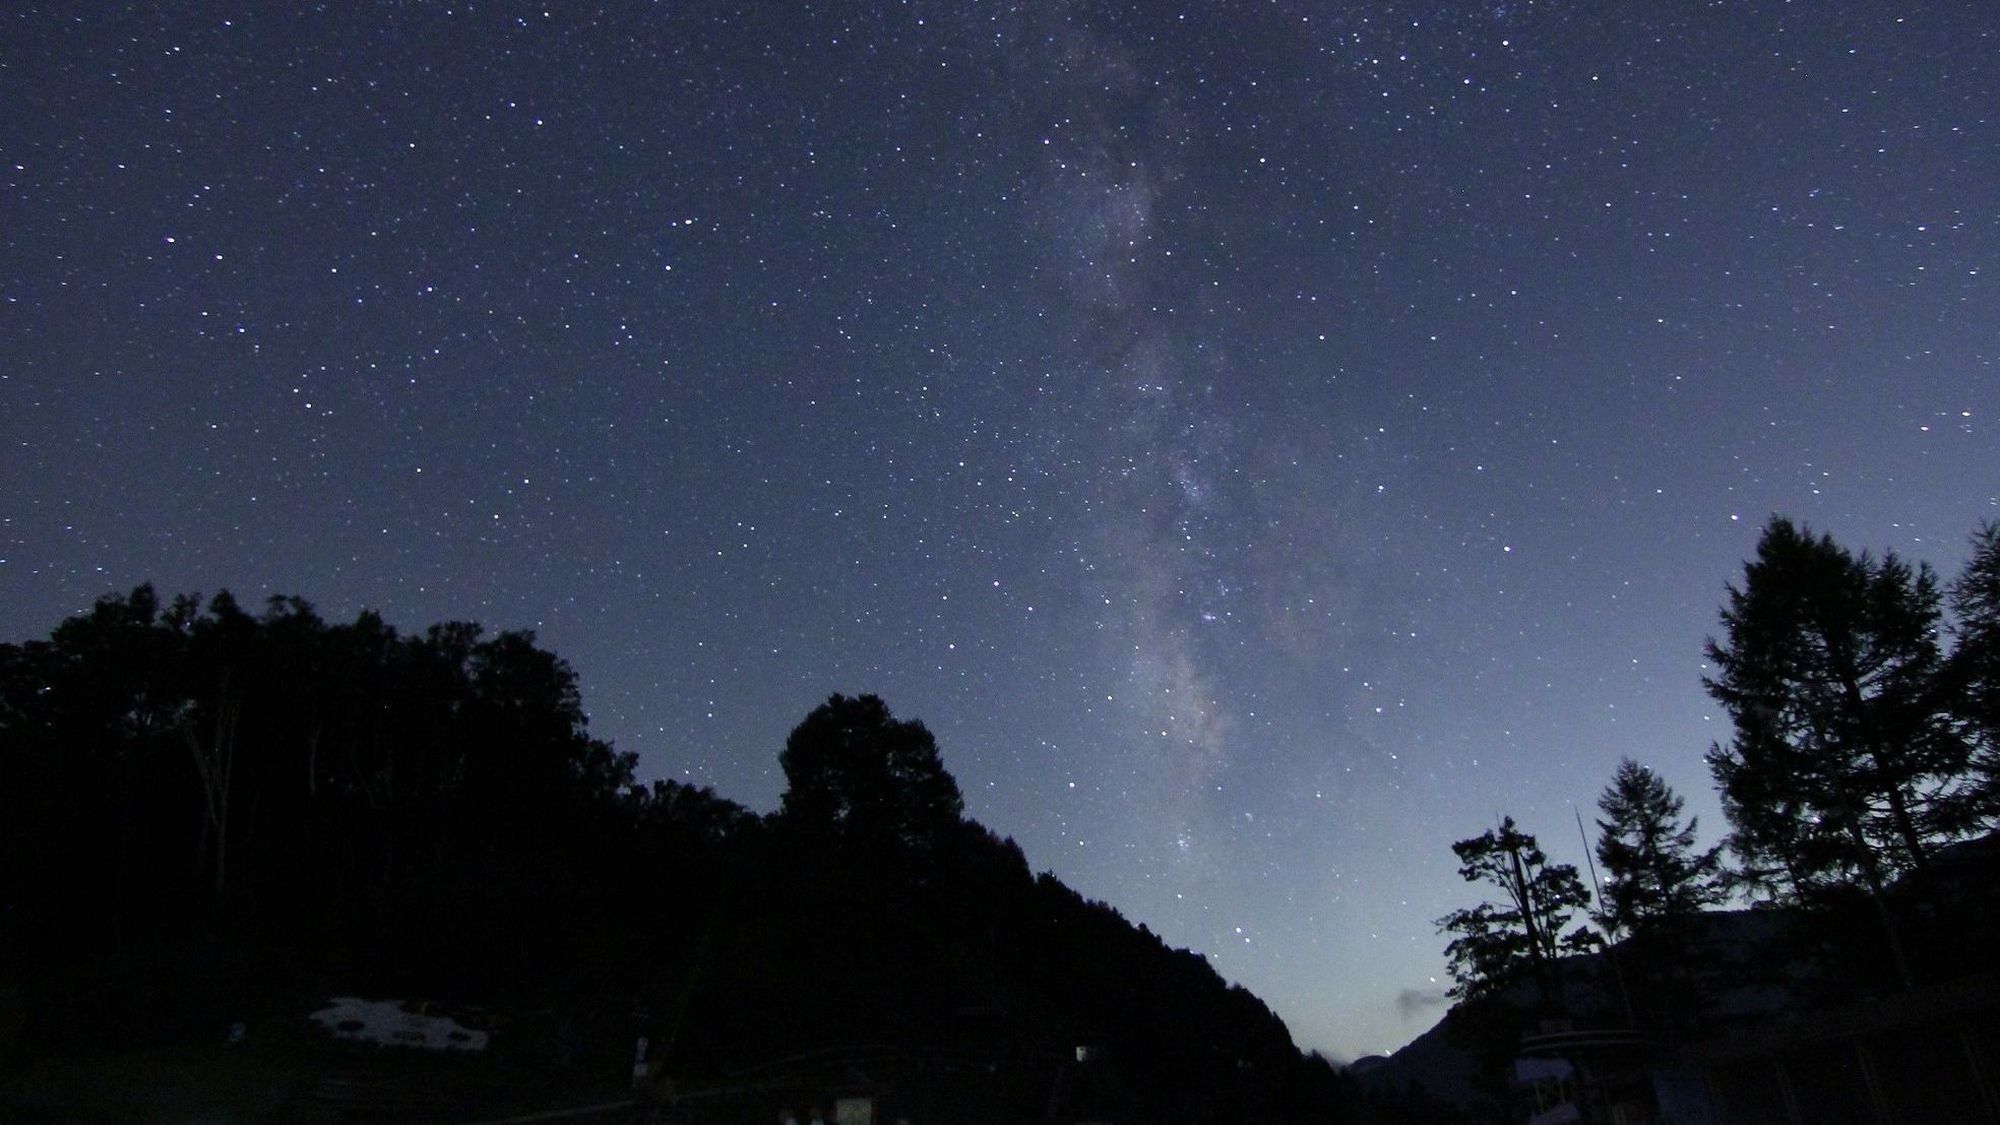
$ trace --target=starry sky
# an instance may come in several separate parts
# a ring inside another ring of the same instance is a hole
[[[453,618],[533,631],[577,669],[594,732],[639,755],[641,775],[694,781],[760,811],[776,807],[784,734],[830,692],[873,692],[934,730],[973,814],[1056,874],[1264,996],[1304,1045],[1342,1058],[1394,1048],[1436,1020],[1446,979],[1435,917],[1472,902],[1448,846],[1511,813],[1561,860],[1582,863],[1576,825],[1627,754],[1661,770],[1716,838],[1721,822],[1700,756],[1727,729],[1700,692],[1701,642],[1770,513],[1956,571],[1969,531],[2000,508],[2000,4],[1863,0],[1158,3],[11,4],[0,26],[0,640],[27,640],[114,589],[300,594],[336,620],[372,606],[406,630]]]

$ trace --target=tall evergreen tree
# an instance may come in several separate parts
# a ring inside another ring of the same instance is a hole
[[[1600,834],[1595,851],[1608,879],[1598,913],[1602,926],[1615,933],[1637,934],[1672,931],[1703,909],[1724,900],[1718,881],[1721,846],[1698,852],[1695,842],[1699,818],[1682,819],[1686,803],[1661,777],[1629,758],[1622,760],[1612,782],[1597,801],[1604,818],[1596,821]]]
[[[1968,831],[1990,830],[2000,818],[2000,522],[1987,522],[1972,537],[1973,554],[1949,591],[1955,644],[1949,661],[1948,676],[1952,711],[1969,746],[1974,783],[1957,808],[1956,825]]]
[[[1717,671],[1703,685],[1731,716],[1735,736],[1707,757],[1734,829],[1728,843],[1742,864],[1740,877],[1754,889],[1780,900],[1808,899],[1823,891],[1864,886],[1877,896],[1893,873],[1924,869],[1932,850],[1953,835],[1949,813],[1964,787],[1965,741],[1956,735],[1938,698],[1940,590],[1928,566],[1911,567],[1891,553],[1878,560],[1852,554],[1832,541],[1775,517],[1766,527],[1740,588],[1731,586],[1721,618],[1726,637],[1706,644]]]
[[[1501,900],[1455,911],[1438,920],[1439,930],[1456,935],[1446,948],[1454,983],[1451,995],[1468,1000],[1496,995],[1521,980],[1534,980],[1545,1006],[1558,1003],[1560,991],[1557,963],[1564,954],[1588,952],[1596,942],[1586,926],[1563,932],[1572,917],[1590,904],[1589,895],[1573,865],[1551,864],[1533,836],[1520,831],[1510,817],[1504,817],[1497,828],[1451,845],[1460,862],[1459,874],[1468,882],[1486,884],[1501,891]]]

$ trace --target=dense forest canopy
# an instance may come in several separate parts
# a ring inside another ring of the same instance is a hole
[[[653,1035],[679,1075],[716,1075],[798,1052],[863,1043],[918,1045],[1051,1065],[1089,1044],[1118,1061],[1114,1097],[1206,1120],[1332,1106],[1345,1095],[1330,1066],[1302,1056],[1269,1008],[1206,964],[1030,868],[1018,847],[970,821],[930,732],[870,696],[834,696],[800,722],[780,756],[788,783],[779,812],[761,818],[705,790],[667,781],[638,785],[632,758],[589,736],[574,672],[529,635],[452,622],[404,635],[371,613],[329,624],[301,599],[278,597],[254,615],[225,595],[163,599],[144,586],[60,624],[47,639],[0,647],[0,842],[6,848],[0,958],[50,969],[28,988],[29,1037],[53,1044],[95,1036],[106,1018],[135,1036],[166,1034],[331,991],[440,997],[497,1006],[585,1011],[606,1043]]]

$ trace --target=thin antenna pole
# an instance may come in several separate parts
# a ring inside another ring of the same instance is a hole
[[[1603,885],[1595,866],[1593,852],[1582,824],[1579,810],[1572,803],[1572,809],[1600,908],[1599,923],[1607,930],[1607,938],[1611,938],[1609,925],[1605,921],[1606,914]],[[1606,955],[1613,971],[1629,1026],[1636,1027],[1637,1020],[1616,952],[1615,941],[1607,940]]]

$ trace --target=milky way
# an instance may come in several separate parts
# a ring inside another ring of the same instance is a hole
[[[1432,920],[1468,900],[1448,847],[1507,813],[1574,862],[1576,826],[1625,754],[1657,767],[1720,830],[1700,755],[1724,730],[1700,693],[1701,640],[1769,513],[1954,570],[1977,523],[1999,517],[2000,8],[1855,2],[1818,4],[834,5],[825,8],[342,4],[300,15],[251,6],[16,5],[0,41],[0,638],[36,637],[101,594],[149,580],[168,590],[299,593],[334,618],[371,606],[408,630],[445,618],[533,630],[577,668],[595,733],[639,754],[643,774],[694,780],[761,811],[776,806],[784,733],[827,693],[871,691],[933,728],[976,816],[1064,878],[1263,995],[1305,1044],[1343,1057],[1394,1047],[1436,1018],[1444,958]]]

